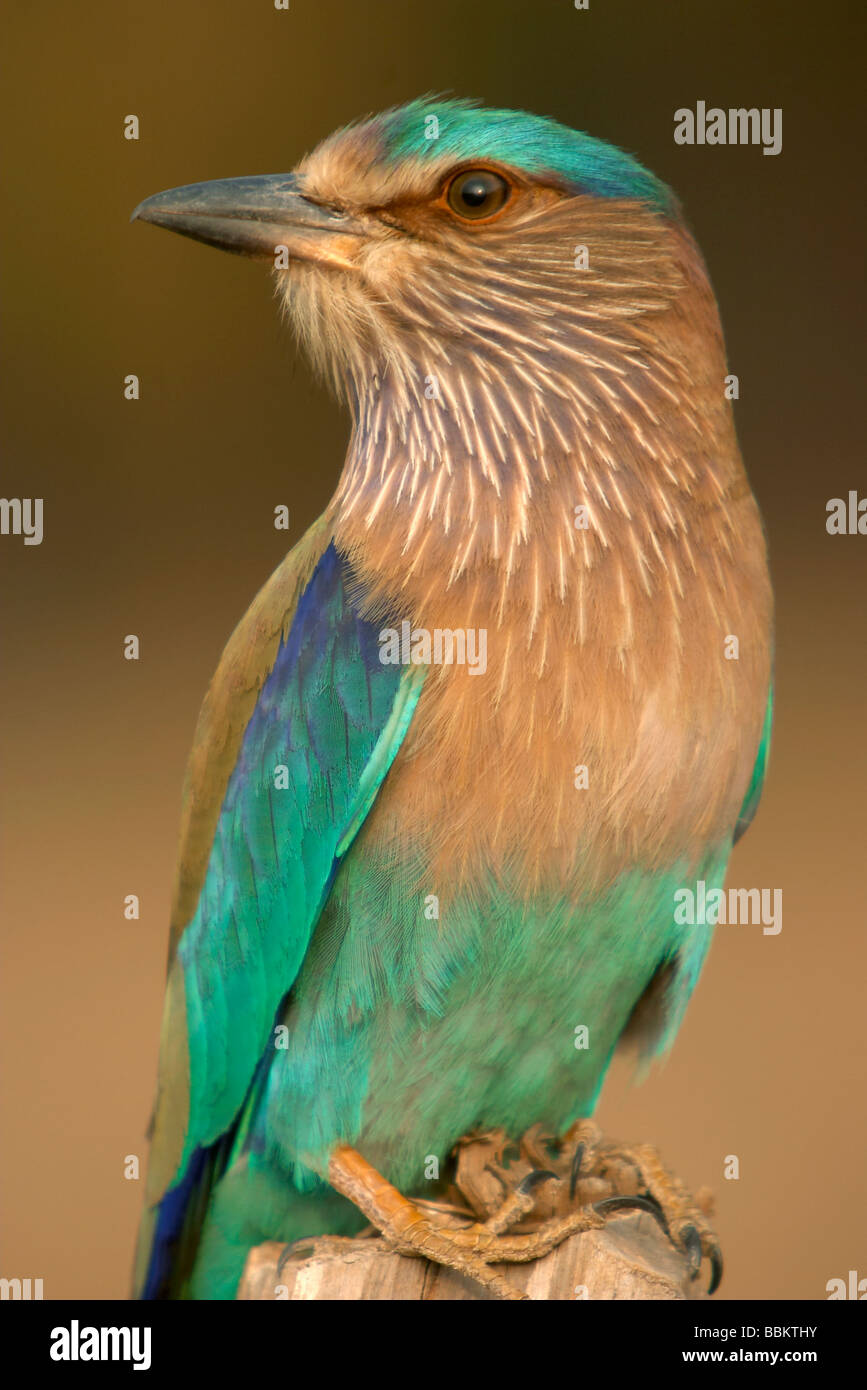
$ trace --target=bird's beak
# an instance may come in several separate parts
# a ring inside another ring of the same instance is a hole
[[[283,246],[290,257],[316,261],[337,268],[351,268],[352,254],[365,230],[357,219],[309,201],[299,190],[299,180],[291,173],[217,180],[178,187],[145,199],[134,211],[131,218],[150,222],[229,252],[274,261]]]

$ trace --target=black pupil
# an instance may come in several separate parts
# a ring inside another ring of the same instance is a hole
[[[466,181],[461,188],[460,195],[463,202],[470,208],[479,208],[493,192],[494,188],[491,181],[479,177],[475,177]]]

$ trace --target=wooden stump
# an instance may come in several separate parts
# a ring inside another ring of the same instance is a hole
[[[604,1229],[574,1235],[543,1258],[531,1264],[496,1266],[508,1280],[533,1300],[618,1299],[684,1300],[702,1298],[705,1280],[691,1280],[687,1261],[674,1249],[653,1217],[644,1212],[626,1212],[610,1217]],[[251,1250],[237,1297],[244,1300],[334,1301],[357,1300],[486,1300],[490,1296],[479,1285],[455,1271],[421,1260],[391,1253],[380,1238],[370,1237],[356,1240],[341,1253],[286,1261],[278,1275],[278,1262],[286,1247],[272,1241]]]
[[[611,1198],[648,1195],[639,1170],[623,1158],[617,1145],[606,1143],[592,1121],[579,1121],[560,1139],[552,1139],[535,1126],[514,1142],[501,1130],[468,1135],[459,1142],[450,1160],[449,1173],[434,1197],[413,1199],[446,1226],[463,1226],[490,1219],[531,1173],[547,1175],[535,1184],[531,1207],[510,1229],[514,1234],[529,1233],[544,1223]],[[493,1296],[467,1276],[420,1258],[394,1253],[372,1227],[353,1240],[296,1241],[291,1248],[273,1240],[250,1250],[237,1299],[262,1301],[429,1300],[484,1300]],[[603,1226],[572,1235],[533,1263],[493,1265],[515,1288],[533,1300],[620,1299],[694,1300],[706,1297],[707,1273],[697,1278],[686,1256],[672,1243],[663,1225],[648,1210],[613,1210]],[[705,1194],[703,1209],[709,1212],[709,1194]]]

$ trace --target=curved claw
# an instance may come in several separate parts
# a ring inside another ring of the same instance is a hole
[[[277,1262],[276,1272],[279,1279],[282,1274],[288,1261],[294,1258],[302,1258],[314,1251],[314,1243],[309,1239],[293,1242],[285,1245]]]
[[[652,1199],[638,1196],[614,1196],[602,1200],[594,1205],[593,1209],[600,1215],[605,1215],[614,1211],[632,1209],[642,1210],[650,1213],[658,1223],[668,1237],[669,1233],[661,1207]]]
[[[528,1194],[538,1185],[542,1182],[551,1179],[557,1179],[557,1174],[549,1170],[532,1170],[521,1182],[516,1190],[522,1194]]]
[[[722,1280],[724,1270],[722,1254],[718,1246],[714,1245],[710,1253],[709,1257],[711,1264],[711,1276],[707,1292],[709,1296],[714,1294],[719,1287]]]
[[[570,1201],[574,1200],[581,1167],[586,1147],[584,1143],[580,1142],[576,1147],[571,1166],[570,1177],[570,1186],[569,1191]]]
[[[506,1178],[502,1169],[490,1162],[484,1164],[484,1171],[492,1174],[500,1183],[505,1190],[508,1186]]]
[[[698,1232],[694,1226],[690,1225],[683,1228],[680,1234],[680,1241],[689,1259],[690,1270],[693,1277],[699,1273],[702,1260],[702,1243]]]
[[[681,1240],[690,1259],[690,1264],[693,1276],[697,1275],[700,1269],[703,1257],[705,1252],[699,1234],[694,1226],[689,1225],[681,1233]],[[710,1297],[719,1287],[723,1274],[723,1260],[721,1250],[715,1242],[707,1252],[711,1267],[711,1273],[707,1293]]]

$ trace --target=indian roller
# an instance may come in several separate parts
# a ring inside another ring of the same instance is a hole
[[[290,173],[196,183],[147,198],[132,216],[273,266],[277,295],[314,367],[331,384],[352,418],[345,462],[331,502],[266,584],[230,638],[201,710],[186,780],[146,1202],[137,1255],[137,1293],[147,1298],[233,1299],[250,1248],[263,1241],[353,1235],[371,1221],[401,1248],[456,1267],[506,1297],[481,1247],[444,1229],[413,1199],[433,1195],[425,1164],[443,1164],[462,1135],[498,1126],[515,1135],[538,1123],[554,1136],[593,1111],[614,1050],[632,1042],[646,1060],[669,1049],[703,965],[712,929],[678,920],[674,895],[686,887],[720,888],[733,844],[754,815],[765,773],[771,724],[772,601],[763,530],[736,441],[719,313],[702,258],[673,193],[629,154],[545,117],[436,97],[413,101],[333,133]]]

